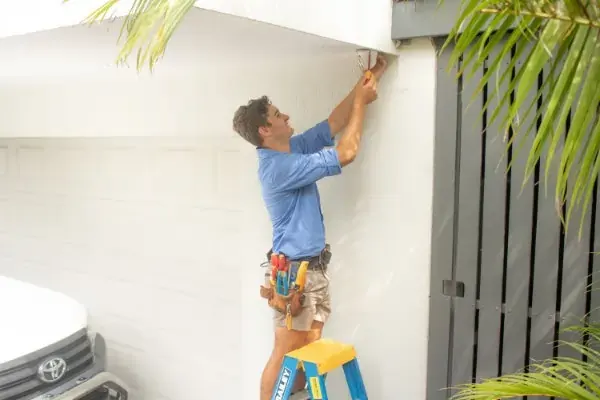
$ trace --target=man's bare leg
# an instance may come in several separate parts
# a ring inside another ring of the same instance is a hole
[[[270,400],[271,398],[274,386],[279,374],[284,356],[289,352],[295,350],[304,346],[311,331],[301,331],[289,330],[285,327],[277,327],[275,330],[275,339],[274,348],[270,357],[263,371],[261,379],[261,400]]]
[[[307,333],[305,341],[303,346],[311,343],[321,338],[323,328],[324,324],[319,321],[313,321],[311,326],[311,330]],[[302,372],[297,375],[292,391],[295,392],[301,390],[305,387],[306,382],[306,378],[302,370],[298,372]]]

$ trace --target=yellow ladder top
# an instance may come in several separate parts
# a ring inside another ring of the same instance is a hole
[[[308,362],[316,364],[320,375],[327,373],[341,366],[356,357],[356,352],[353,346],[335,341],[330,339],[320,339],[301,348],[288,353],[288,356],[295,358],[302,362]]]

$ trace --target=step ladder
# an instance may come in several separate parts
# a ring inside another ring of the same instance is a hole
[[[280,372],[274,388],[271,400],[288,400],[299,368],[303,368],[311,400],[329,400],[325,383],[325,378],[327,373],[339,367],[343,369],[352,400],[368,400],[368,398],[356,356],[356,351],[352,345],[345,344],[329,339],[321,339],[289,353],[284,358]]]

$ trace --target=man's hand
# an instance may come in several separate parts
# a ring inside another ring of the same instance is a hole
[[[383,75],[387,68],[387,61],[385,57],[379,54],[377,57],[376,63],[368,72],[372,73],[367,75],[366,71],[359,79],[354,89],[355,95],[360,91],[362,86],[364,86],[365,82],[365,76],[371,75],[372,78],[376,83]],[[377,98],[377,94],[375,93],[375,96],[365,104],[369,104]],[[376,84],[375,86],[375,90],[376,92]]]
[[[376,62],[376,64],[370,69],[373,74],[376,78],[378,81],[387,69],[387,62],[386,58],[382,55],[378,54]]]
[[[377,99],[377,79],[373,74],[370,78],[366,75],[362,77],[357,86],[356,89],[355,99],[360,102],[364,104],[369,104]]]
[[[370,86],[368,89],[364,89],[366,74],[362,75],[352,90],[343,100],[331,113],[328,119],[332,135],[334,136],[346,127],[350,119],[352,109],[355,97],[358,93],[367,90],[374,90],[374,94],[364,97],[369,100],[365,104],[369,104],[377,98],[376,88],[376,84],[387,68],[387,61],[384,56],[378,54],[376,63],[370,71],[371,73],[374,86]]]

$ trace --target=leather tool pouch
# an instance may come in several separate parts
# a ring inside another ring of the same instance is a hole
[[[270,284],[266,287],[261,284],[260,293],[261,297],[267,299],[269,306],[278,311],[285,314],[289,313],[293,317],[295,317],[301,313],[304,301],[304,294],[293,289],[290,290],[288,295],[284,296],[276,292],[275,288]]]
[[[261,297],[267,299],[269,306],[276,310],[289,316],[294,317],[300,314],[303,308],[305,297],[303,290],[298,291],[295,289],[291,288],[286,296],[279,293],[270,281],[271,274],[270,261],[272,250],[268,250],[270,251],[266,254],[268,262],[266,264],[269,268],[265,275],[265,285],[261,285],[260,290]],[[329,243],[320,255],[318,262],[324,267],[328,266],[332,255]],[[300,263],[298,262],[291,262],[290,269],[295,270],[292,274],[296,276]]]
[[[270,280],[271,276],[271,270],[265,273],[265,285],[261,285],[260,292],[261,297],[267,299],[269,306],[280,312],[292,317],[297,316],[302,310],[305,297],[302,290],[297,290],[297,288],[290,287],[287,295],[278,292]],[[297,276],[300,263],[294,262],[289,264],[289,272],[293,277]],[[290,282],[291,286],[295,283],[294,281]]]

